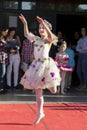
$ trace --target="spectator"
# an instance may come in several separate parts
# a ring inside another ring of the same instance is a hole
[[[29,40],[25,39],[23,41],[21,53],[22,58],[20,59],[22,59],[21,62],[21,66],[23,71],[25,72],[28,68],[28,67],[32,62],[34,58],[34,44],[32,44]]]
[[[3,94],[7,92],[6,89],[4,82],[5,82],[6,66],[7,62],[6,62],[8,57],[7,56],[7,55],[5,47],[6,43],[6,38],[8,31],[8,29],[6,28],[2,28],[1,32],[0,33],[0,94]]]
[[[72,76],[72,72],[74,71],[75,63],[75,58],[74,60],[75,55],[74,51],[71,49],[69,44],[68,43],[67,49],[65,51],[68,55],[69,56],[69,60],[67,64],[68,70],[66,74],[65,81],[65,91],[69,90],[71,88]]]
[[[79,53],[78,56],[77,68],[77,72],[80,82],[80,88],[82,88],[82,89],[87,87],[87,37],[86,28],[82,27],[84,28],[81,28],[81,34],[82,36],[79,40],[76,47],[76,51]]]
[[[65,94],[64,90],[65,84],[65,82],[66,72],[69,71],[69,66],[68,68],[67,64],[69,60],[69,56],[68,55],[65,51],[67,47],[67,45],[66,41],[63,41],[60,46],[60,47],[59,51],[60,50],[57,54],[56,52],[55,63],[56,61],[57,66],[60,70],[61,80],[61,94]]]
[[[20,58],[19,50],[20,48],[20,43],[18,39],[19,39],[17,35],[16,37],[16,29],[13,27],[12,26],[9,30],[7,38],[8,49],[9,57],[9,65],[7,67],[7,84],[8,88],[12,88],[12,68],[13,70],[13,78],[14,76],[13,81],[13,86],[14,88],[18,88],[18,80],[19,72]]]

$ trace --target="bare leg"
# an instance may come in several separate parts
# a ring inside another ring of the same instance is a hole
[[[61,75],[62,79],[61,84],[61,94],[65,94],[64,90],[65,84],[65,80],[66,72],[65,71],[61,71]]]
[[[53,94],[55,94],[57,91],[57,86],[55,87],[48,88],[49,91]]]
[[[37,89],[36,92],[36,98],[38,110],[38,114],[36,119],[34,123],[34,124],[38,124],[45,115],[44,116],[43,107],[44,101],[43,96],[42,92],[43,94],[43,90],[41,89]]]

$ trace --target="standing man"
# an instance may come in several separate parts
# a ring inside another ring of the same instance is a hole
[[[80,82],[80,88],[86,88],[87,86],[87,39],[86,28],[82,27],[84,28],[81,28],[81,34],[82,36],[79,40],[76,47],[76,51],[80,52],[79,53],[78,58],[77,68],[77,72]]]

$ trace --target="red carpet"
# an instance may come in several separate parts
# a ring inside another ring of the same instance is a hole
[[[45,104],[44,106],[44,110],[46,115],[45,117],[37,126],[33,124],[33,122],[36,116],[36,113],[37,109],[36,104],[4,104],[0,104],[0,130],[87,130],[87,104]]]

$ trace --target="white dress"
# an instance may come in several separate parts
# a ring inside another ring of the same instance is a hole
[[[37,38],[36,42],[34,44],[34,53],[35,59],[29,67],[29,68],[25,73],[23,77],[22,76],[20,83],[25,87],[23,88],[30,89],[37,89],[39,88],[43,89],[47,88],[56,87],[60,85],[60,81],[61,81],[59,69],[57,68],[56,64],[53,59],[49,57],[49,52],[50,48],[49,45],[44,42],[41,38]]]

